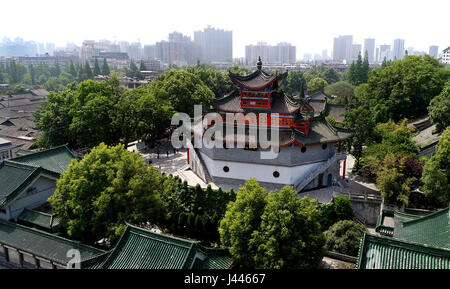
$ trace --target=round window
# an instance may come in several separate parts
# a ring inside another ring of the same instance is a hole
[[[274,177],[277,178],[281,175],[280,174],[278,171],[274,171],[273,174]]]
[[[229,172],[229,167],[228,166],[224,166],[223,169],[224,172]]]
[[[322,143],[322,148],[324,151],[327,147],[327,144],[325,143],[323,145]]]
[[[301,150],[302,153],[305,153],[306,151],[306,147],[302,147]]]

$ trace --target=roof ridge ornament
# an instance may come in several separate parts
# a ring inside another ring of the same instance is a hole
[[[261,57],[259,56],[257,64],[257,69],[260,70],[262,69],[262,64]]]

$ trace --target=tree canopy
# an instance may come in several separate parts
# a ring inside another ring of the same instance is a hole
[[[446,70],[437,60],[427,55],[423,56],[408,56],[401,60],[395,61],[392,64],[380,69],[372,70],[368,81],[367,92],[370,97],[368,105],[374,112],[385,109],[387,112],[384,118],[379,120],[385,122],[390,118],[396,121],[406,118],[413,118],[426,113],[428,105],[433,98],[441,93],[445,84],[448,80],[450,76],[450,70]]]
[[[255,268],[255,264],[254,257],[257,253],[256,248],[251,246],[250,242],[253,237],[253,233],[259,230],[261,219],[266,203],[266,190],[258,184],[254,178],[246,181],[245,185],[238,190],[235,201],[229,203],[224,217],[220,223],[219,231],[221,244],[228,248],[235,261],[241,266],[245,268]]]
[[[293,71],[289,71],[287,76],[282,86],[282,89],[287,93],[291,95],[292,95],[297,92],[300,92],[301,88],[306,89],[306,81],[304,77],[304,73],[301,71],[291,70]]]
[[[437,147],[436,148],[436,152],[425,164],[422,177],[423,187],[423,191],[425,195],[438,201],[444,206],[447,206],[450,201],[450,126],[445,129],[445,130],[441,136]]]
[[[320,216],[317,202],[307,198],[299,199],[294,189],[287,186],[278,192],[271,192],[267,195],[265,189],[261,187],[255,179],[249,179],[237,193],[235,201],[228,204],[224,219],[220,223],[219,232],[222,245],[229,248],[230,252],[237,264],[244,268],[261,268],[265,269],[284,268],[315,268],[322,258],[325,241],[319,222]]]
[[[150,83],[146,85],[149,89],[157,88],[162,89],[168,93],[167,98],[177,112],[184,112],[193,115],[194,107],[196,104],[201,105],[205,108],[209,107],[210,101],[214,98],[214,94],[203,82],[198,76],[187,71],[179,70],[174,70],[172,69],[159,76]]]
[[[329,228],[325,233],[326,241],[326,247],[328,251],[330,251],[356,257],[358,253],[361,238],[364,231],[367,229],[362,225],[350,220],[341,220],[336,223]]]
[[[310,199],[306,197],[299,199],[293,187],[287,186],[277,192],[270,192],[267,198],[267,203],[261,218],[261,224],[258,231],[254,232],[249,244],[256,247],[255,265],[257,269],[301,269],[316,268],[322,259],[324,252],[325,239],[320,227],[319,218],[319,213],[316,201]]]
[[[150,221],[158,221],[163,213],[161,203],[160,192],[164,189],[162,176],[154,167],[146,167],[144,160],[137,154],[126,151],[122,145],[111,147],[101,144],[96,147],[80,161],[74,159],[69,167],[61,176],[57,183],[57,188],[53,196],[48,198],[53,210],[60,219],[60,225],[71,237],[90,244],[106,237],[114,243],[121,235],[126,226],[125,222],[140,224]]]
[[[326,86],[324,89],[324,93],[330,96],[335,96],[336,98],[331,102],[338,104],[346,104],[346,105],[351,102],[354,96],[354,91],[355,87],[348,82],[346,81],[339,81]]]
[[[318,77],[311,80],[307,83],[307,89],[309,93],[314,93],[319,91],[323,91],[326,86],[328,85],[327,81],[322,78]]]
[[[440,94],[432,99],[428,108],[428,111],[430,119],[436,126],[437,130],[442,130],[449,126],[450,126],[450,81],[448,81]]]

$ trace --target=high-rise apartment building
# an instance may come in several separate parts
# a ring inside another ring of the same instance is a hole
[[[266,64],[294,64],[296,61],[296,47],[290,44],[285,42],[279,43],[275,46],[269,45],[264,42],[260,42],[255,45],[247,45],[245,48],[245,58],[248,63],[252,63],[257,61],[258,57],[261,57],[262,62]]]
[[[216,29],[209,26],[202,31],[194,31],[194,42],[199,45],[201,52],[201,61],[206,62],[232,62],[232,31],[228,31],[221,29]]]
[[[80,49],[79,57],[82,64],[83,63],[93,57],[96,56],[96,50],[97,46],[95,41],[93,40],[84,40]]]
[[[364,53],[361,55],[364,57],[366,52],[367,52],[368,58],[369,63],[374,63],[375,61],[375,39],[369,38],[368,38],[364,40]]]
[[[429,55],[435,58],[438,58],[438,46],[434,45],[433,45],[429,47]]]
[[[346,61],[346,63],[350,63],[352,58],[352,50],[353,36],[351,35],[346,35],[344,36],[340,36],[336,38],[334,38],[333,53],[333,61],[337,62],[341,62]]]
[[[156,43],[157,57],[163,62],[169,64],[175,64],[179,66],[186,65],[191,65],[195,63],[200,60],[200,46],[191,40],[191,38],[182,34],[178,32],[174,32],[169,34],[168,41],[162,41]]]
[[[157,52],[156,45],[144,45],[143,52],[143,58],[146,59],[152,59],[157,58]]]
[[[382,63],[385,58],[387,61],[391,59],[391,45],[388,45],[384,44],[379,46],[379,55],[378,62]]]
[[[405,53],[404,40],[402,39],[395,39],[394,42],[392,54],[392,58],[395,60],[400,60],[404,58]]]
[[[360,44],[352,44],[352,54],[351,61],[356,61],[357,59],[359,54],[361,53],[362,49],[362,45]]]

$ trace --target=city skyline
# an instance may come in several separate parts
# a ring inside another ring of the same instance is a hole
[[[264,20],[265,8],[269,6],[270,1],[233,1],[212,3],[203,1],[178,2],[173,0],[170,4],[164,3],[148,3],[137,1],[130,3],[131,7],[139,7],[138,11],[145,10],[162,12],[150,14],[150,18],[138,17],[132,12],[126,12],[121,5],[115,5],[101,1],[92,2],[80,1],[78,5],[71,7],[70,13],[51,13],[58,8],[49,1],[42,0],[38,3],[23,1],[8,2],[3,4],[5,11],[13,11],[25,7],[29,9],[21,9],[24,17],[35,17],[37,10],[42,20],[30,26],[18,23],[11,25],[14,13],[4,14],[0,20],[0,25],[9,29],[1,38],[6,37],[12,39],[18,37],[39,42],[53,42],[60,47],[71,41],[81,46],[82,41],[88,39],[97,40],[104,39],[152,44],[166,39],[169,33],[176,31],[194,39],[194,32],[203,29],[209,25],[215,28],[233,31],[233,58],[245,57],[245,46],[263,41],[271,45],[286,41],[297,47],[297,58],[300,59],[305,53],[314,54],[321,54],[323,50],[328,50],[329,56],[333,48],[333,38],[342,35],[353,35],[353,43],[364,43],[365,38],[375,38],[375,48],[382,44],[393,45],[393,39],[405,39],[405,48],[413,46],[415,50],[428,52],[429,46],[434,45],[439,46],[439,53],[448,46],[448,40],[444,39],[439,28],[445,26],[445,9],[437,9],[444,1],[427,1],[428,6],[394,3],[384,0],[378,1],[376,5],[367,5],[363,12],[357,8],[362,5],[357,1],[350,0],[337,3],[329,1],[299,3],[282,0],[278,5],[280,22]],[[111,15],[116,15],[124,21],[112,21]],[[287,15],[283,7],[291,11],[300,11],[291,15]],[[322,19],[332,19],[333,25]],[[261,25],[261,23],[275,23],[271,25]],[[169,18],[165,12],[171,11]],[[301,27],[302,23],[309,29]],[[79,21],[83,19],[90,21]]]

